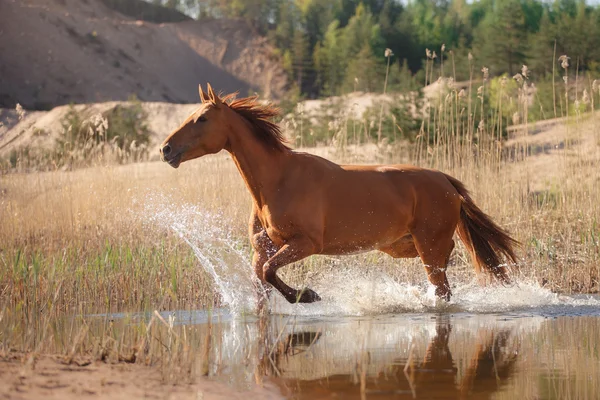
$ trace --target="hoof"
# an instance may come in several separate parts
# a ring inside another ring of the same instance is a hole
[[[299,297],[293,302],[304,303],[311,303],[316,302],[321,300],[321,298],[317,293],[307,287],[299,292],[300,293]]]
[[[449,302],[452,294],[449,288],[443,287],[437,287],[435,291],[435,295],[439,298],[444,300],[447,302]]]

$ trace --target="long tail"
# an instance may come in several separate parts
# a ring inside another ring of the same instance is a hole
[[[446,176],[462,198],[462,203],[458,233],[460,238],[469,251],[474,262],[477,272],[484,269],[503,282],[510,282],[506,269],[502,264],[500,256],[503,255],[509,260],[516,264],[517,259],[513,248],[520,244],[500,227],[474,203],[463,183],[447,174]]]

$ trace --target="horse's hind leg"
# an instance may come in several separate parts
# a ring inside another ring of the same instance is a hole
[[[415,246],[423,263],[426,270],[429,282],[436,287],[435,294],[439,297],[449,301],[451,296],[451,292],[446,273],[447,264],[452,250],[454,248],[453,231],[443,232],[439,232],[435,234],[427,234],[424,230],[413,232],[415,240]]]

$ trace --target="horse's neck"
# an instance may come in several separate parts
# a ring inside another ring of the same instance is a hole
[[[287,154],[287,150],[283,151],[268,149],[266,145],[257,139],[251,129],[248,123],[238,116],[232,122],[232,130],[228,140],[228,144],[225,150],[229,151],[256,204],[260,209],[266,203],[270,194],[277,191],[276,185],[280,180]]]

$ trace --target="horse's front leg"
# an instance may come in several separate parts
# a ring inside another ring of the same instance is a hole
[[[257,282],[258,308],[259,315],[264,310],[268,309],[266,307],[271,290],[271,286],[265,281],[263,269],[264,264],[276,253],[277,249],[274,243],[270,239],[264,230],[260,229],[256,229],[251,237],[251,241],[254,251],[252,262],[252,266],[259,282]]]
[[[257,213],[257,209],[253,208],[250,218],[249,225],[249,238],[254,251],[252,259],[252,266],[258,280],[256,282],[257,303],[259,315],[266,309],[271,288],[264,279],[263,266],[276,252],[277,248],[268,236],[261,223]]]
[[[256,285],[257,301],[258,314],[261,315],[267,308],[268,299],[270,294],[271,288],[264,279],[263,266],[267,261],[269,257],[265,251],[261,248],[254,248],[254,252],[252,261],[252,265],[258,279],[258,281],[255,281]]]
[[[263,269],[264,279],[279,291],[286,299],[289,303],[310,303],[321,300],[320,296],[312,290],[307,288],[300,290],[293,289],[281,280],[277,275],[277,270],[284,266],[302,259],[311,255],[315,254],[315,246],[307,239],[295,239],[289,241],[283,246],[264,264]]]

